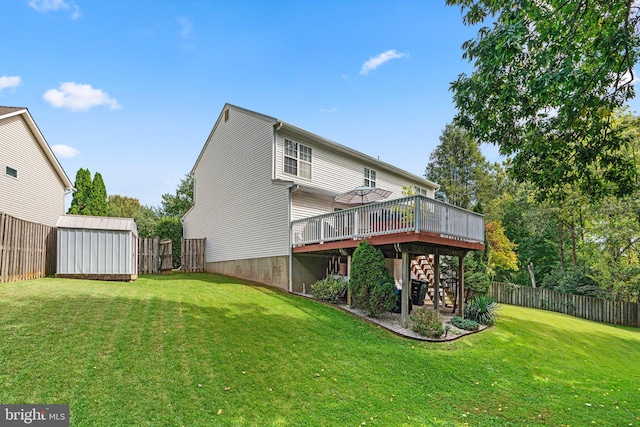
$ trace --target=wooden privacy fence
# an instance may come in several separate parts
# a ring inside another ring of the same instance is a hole
[[[159,273],[159,237],[153,238],[138,238],[138,274],[155,274]]]
[[[160,274],[160,262],[161,258],[160,249],[160,238],[138,238],[138,274]],[[206,239],[181,239],[181,266],[180,271],[185,272],[200,272],[205,271],[205,249]]]
[[[640,327],[640,303],[614,301],[585,296],[569,294],[542,288],[535,288],[527,286],[520,286],[499,282],[493,282],[489,289],[489,295],[494,297],[498,302],[507,304],[553,311],[593,321],[628,326]]]
[[[181,271],[186,272],[200,272],[205,271],[205,253],[206,241],[205,237],[200,239],[181,239]]]
[[[0,212],[0,282],[7,282],[32,279],[55,274],[56,266],[57,242],[57,229],[53,227],[18,219],[7,214]]]

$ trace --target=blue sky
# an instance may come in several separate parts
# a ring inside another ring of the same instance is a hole
[[[471,72],[471,66],[461,58],[461,43],[475,35],[475,30],[463,26],[459,8],[445,7],[444,0],[392,1],[323,1],[105,0],[3,0],[0,9],[0,105],[27,107],[71,180],[81,166],[102,173],[108,192],[137,198],[144,204],[160,206],[161,194],[174,191],[180,179],[191,170],[225,102],[273,116],[422,176],[426,165],[444,127],[456,115],[448,85],[462,72]],[[489,160],[498,160],[496,148],[482,147]]]

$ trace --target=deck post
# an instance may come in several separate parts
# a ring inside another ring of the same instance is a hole
[[[401,306],[401,319],[402,327],[407,328],[409,323],[409,305],[410,283],[410,267],[409,252],[405,250],[402,250],[402,283]]]
[[[351,255],[347,255],[347,277],[351,278],[350,277],[351,269]],[[347,305],[350,306],[352,305],[350,287],[347,287]]]
[[[458,313],[459,317],[464,318],[464,258],[467,254],[465,252],[458,257],[459,261],[458,272],[459,281],[458,292]]]
[[[433,299],[434,310],[439,311],[440,285],[440,256],[438,250],[436,250],[434,256],[434,301]]]

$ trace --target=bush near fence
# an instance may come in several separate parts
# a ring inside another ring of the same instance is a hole
[[[565,293],[542,288],[536,288],[499,282],[492,282],[488,294],[494,297],[500,303],[508,304],[557,312],[593,321],[618,325],[640,327],[640,303],[615,301]]]

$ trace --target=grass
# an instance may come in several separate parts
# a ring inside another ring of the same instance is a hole
[[[69,403],[72,426],[192,426],[231,425],[315,426],[462,425],[481,426],[558,425],[640,425],[640,330],[599,324],[549,312],[503,305],[496,327],[450,343],[424,343],[403,339],[336,309],[279,291],[216,275],[192,274],[165,276],[145,276],[132,283],[50,279],[0,284],[0,403]]]

